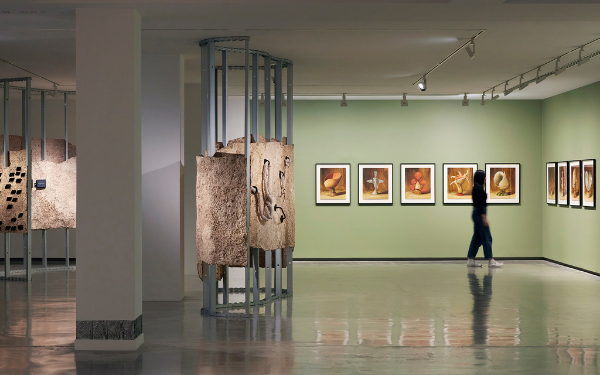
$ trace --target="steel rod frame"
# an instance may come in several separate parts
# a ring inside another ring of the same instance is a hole
[[[4,114],[3,139],[3,166],[5,169],[8,165],[9,137],[9,85],[5,83],[4,88],[4,98],[3,102],[4,106],[3,110]],[[5,261],[5,277],[10,277],[10,233],[4,233]]]
[[[259,99],[258,88],[258,54],[254,53],[256,54],[252,54],[252,135],[255,141],[258,142],[258,103]]]
[[[247,173],[246,179],[247,181],[246,191],[247,197],[247,206],[246,229],[248,234],[247,239],[247,258],[245,278],[245,298],[246,314],[250,314],[250,274],[249,269],[251,260],[250,235],[250,222],[251,200],[251,170],[250,137],[251,133],[250,114],[250,107],[249,86],[250,74],[249,67],[250,63],[249,44],[249,37],[245,41],[245,80],[244,84],[245,88],[245,97],[244,101],[245,113],[245,148],[244,146],[247,163],[246,173]]]
[[[275,119],[275,139],[280,142],[282,141],[282,99],[283,93],[282,89],[283,85],[282,78],[282,66],[281,61],[277,61],[275,68]]]
[[[252,301],[256,304],[260,301],[260,279],[259,275],[260,265],[260,252],[258,248],[252,248],[252,257],[253,279],[253,297]]]
[[[264,57],[264,64],[265,67],[264,72],[264,84],[265,100],[264,106],[265,110],[264,114],[265,122],[265,138],[268,143],[271,139],[272,132],[271,131],[271,61],[270,57]]]
[[[287,120],[286,124],[287,136],[287,144],[290,145],[294,144],[293,139],[293,64],[288,64],[287,69]],[[293,248],[287,248],[286,255],[287,269],[286,267],[287,279],[287,293],[292,295],[293,291]]]
[[[273,286],[272,279],[272,251],[265,251],[265,300],[267,301],[271,301],[272,297],[272,284]]]
[[[68,94],[64,92],[64,125],[65,147],[65,160],[66,162],[69,158],[68,123]],[[65,228],[65,267],[69,267],[70,263],[70,233],[69,228]]]
[[[228,120],[228,74],[227,63],[228,65],[227,57],[228,59],[227,51],[223,50],[222,53],[222,65],[224,68],[222,71],[222,140],[223,146],[227,146],[228,140],[227,124]]]
[[[45,92],[42,92],[41,95],[41,160],[46,160],[46,153],[47,149],[46,144],[46,138],[45,115]],[[47,234],[46,229],[42,229],[42,268],[47,268]]]
[[[31,115],[32,111],[31,100],[31,79],[29,76],[26,80],[25,99],[25,125],[23,137],[25,139],[25,143],[27,171],[26,180],[27,178],[27,233],[24,239],[24,244],[26,259],[25,264],[26,274],[26,278],[28,282],[32,280],[31,247],[32,249],[32,237],[31,233],[32,215],[31,209],[32,205],[32,161],[31,138]]]

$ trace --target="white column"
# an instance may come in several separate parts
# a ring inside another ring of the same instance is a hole
[[[169,54],[142,54],[142,193],[143,297],[143,301],[179,301],[183,299],[184,288],[183,199],[183,167],[182,163],[183,145],[184,66],[182,56]]]
[[[77,183],[77,211],[78,215],[77,242],[77,329],[76,350],[136,350],[143,342],[142,323],[142,255],[141,176],[141,16],[133,9],[76,9],[76,53],[77,101],[76,122],[78,138]]]

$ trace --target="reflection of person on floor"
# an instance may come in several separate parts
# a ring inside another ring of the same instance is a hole
[[[486,177],[485,172],[481,170],[476,170],[474,177],[474,184],[472,192],[473,206],[472,218],[474,223],[474,231],[468,252],[468,256],[467,267],[482,267],[474,261],[480,246],[483,246],[485,259],[489,261],[489,267],[500,267],[504,264],[493,260],[492,247],[492,238],[487,217],[487,195],[483,187]]]
[[[469,269],[468,276],[470,291],[473,297],[473,307],[472,311],[473,319],[472,325],[473,339],[473,345],[483,345],[487,344],[488,330],[487,322],[489,309],[491,303],[492,289],[492,275],[497,270],[490,269],[489,274],[484,276],[483,281],[483,287],[481,287],[479,279],[475,273],[475,269]]]

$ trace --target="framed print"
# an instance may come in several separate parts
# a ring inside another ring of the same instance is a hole
[[[595,159],[588,159],[582,161],[582,176],[583,186],[582,203],[584,207],[596,207],[595,182],[596,168]]]
[[[478,168],[478,163],[467,164],[469,163],[443,163],[443,204],[472,204],[473,177]]]
[[[316,164],[316,204],[333,204],[346,205],[350,204],[350,164]]]
[[[547,204],[551,204],[553,205],[557,204],[557,193],[556,195],[558,185],[557,172],[558,174],[557,162],[550,162],[546,164],[546,192]]]
[[[569,187],[569,202],[570,206],[576,207],[581,206],[581,194],[582,190],[581,183],[581,160],[576,160],[574,161],[569,161]]]
[[[435,204],[435,164],[431,163],[425,163],[421,164],[401,164],[401,204]]]
[[[366,164],[362,163],[357,165],[359,166],[358,174],[358,190],[359,188],[358,201],[359,204],[393,204],[393,164]]]
[[[488,196],[487,203],[502,204],[520,204],[520,163],[501,164],[491,163],[486,163],[486,191]]]
[[[569,205],[569,195],[568,193],[569,181],[568,162],[557,162],[558,174],[558,198],[557,196],[558,205]]]

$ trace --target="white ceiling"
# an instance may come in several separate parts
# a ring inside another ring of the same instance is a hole
[[[486,30],[476,41],[476,57],[470,60],[463,50],[428,76],[427,96],[476,94],[519,74],[600,36],[600,0],[376,0],[281,1],[275,0],[193,0],[181,1],[153,0],[151,5],[141,1],[51,1],[0,1],[0,58],[10,61],[60,84],[63,89],[75,90],[75,9],[79,7],[125,7],[138,9],[143,17],[142,48],[144,53],[177,53],[186,56],[186,82],[199,82],[199,40],[208,37],[232,35],[250,35],[250,47],[294,60],[295,95],[340,95],[345,92],[350,96],[421,94],[412,83],[480,30]],[[510,95],[509,99],[542,99],[600,80],[600,57],[584,65]],[[242,93],[243,72],[232,72],[230,89],[235,93]],[[0,78],[29,75],[0,62]],[[48,83],[36,77],[34,87],[49,87]],[[600,41],[588,47],[587,52],[600,51]],[[577,59],[577,53],[562,60],[566,62]]]

